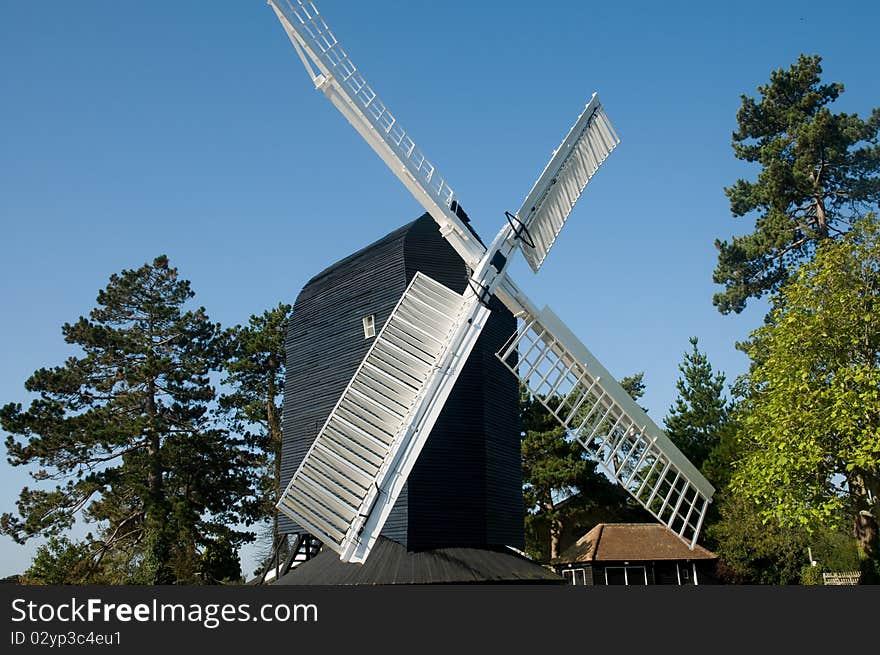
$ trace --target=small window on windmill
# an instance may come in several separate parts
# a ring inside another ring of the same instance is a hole
[[[376,333],[375,328],[375,315],[370,314],[362,318],[362,323],[363,321],[364,338],[367,339],[375,337]]]

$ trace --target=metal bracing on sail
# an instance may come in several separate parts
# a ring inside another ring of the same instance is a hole
[[[277,507],[348,561],[364,561],[383,524],[489,314],[472,294],[459,295],[424,274],[417,273],[385,324],[282,495]]]
[[[272,6],[317,87],[327,96],[441,227],[443,233],[469,266],[474,268],[485,250],[451,208],[455,195],[451,187],[368,83],[329,28],[313,3],[299,0],[269,0]]]
[[[555,150],[550,160],[517,213],[517,218],[523,223],[532,241],[521,249],[523,254],[534,273],[540,268],[587,183],[619,142],[618,138],[595,93],[559,147]]]
[[[714,491],[713,487],[603,367],[549,309],[545,308],[538,316],[524,313],[521,326],[497,356],[527,387],[602,467],[614,479],[653,515],[692,547],[696,541]]]

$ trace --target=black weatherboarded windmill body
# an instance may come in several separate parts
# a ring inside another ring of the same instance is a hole
[[[288,341],[290,386],[286,387],[284,472],[288,479],[277,508],[292,521],[284,527],[307,531],[351,566],[376,567],[368,558],[383,534],[410,549],[521,544],[522,536],[515,416],[517,380],[539,399],[606,472],[690,547],[694,547],[714,489],[550,308],[538,309],[506,272],[517,250],[537,273],[587,183],[619,142],[598,98],[594,93],[516,213],[506,212],[507,221],[487,246],[473,231],[452,190],[356,68],[311,2],[268,0],[312,80],[424,207],[427,215],[325,271],[306,286],[297,301]]]
[[[493,301],[494,312],[479,338],[383,528],[380,538],[365,564],[344,564],[332,551],[322,553],[280,579],[281,584],[369,584],[454,582],[531,583],[558,582],[558,576],[514,554],[506,546],[523,547],[523,512],[517,382],[494,355],[516,327],[515,317],[498,302]],[[369,327],[383,325],[417,270],[460,292],[467,286],[468,272],[461,259],[438,232],[431,217],[424,215],[316,275],[304,287],[296,300],[286,339],[287,364],[281,485],[287,485],[376,336]],[[302,534],[308,530],[283,514],[277,526],[281,535]]]
[[[499,304],[478,341],[381,533],[414,551],[453,546],[474,547],[523,546],[523,531],[517,382],[493,355],[516,328],[514,316]],[[286,341],[287,365],[282,466],[282,485],[287,485],[375,338],[363,324],[383,325],[417,270],[461,293],[466,288],[468,275],[462,260],[437,232],[434,222],[426,214],[320,273],[306,284],[296,301]],[[278,524],[283,533],[302,532],[304,528],[286,516]]]

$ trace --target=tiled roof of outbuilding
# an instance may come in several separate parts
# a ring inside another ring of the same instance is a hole
[[[562,563],[609,561],[705,560],[718,559],[716,554],[697,544],[692,550],[670,530],[661,524],[647,523],[632,523],[610,524],[602,523],[597,525],[563,553],[557,560]]]

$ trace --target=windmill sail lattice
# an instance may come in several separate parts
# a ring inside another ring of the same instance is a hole
[[[520,249],[533,271],[540,269],[584,188],[620,141],[594,93],[519,208],[486,248],[464,220],[453,191],[357,69],[312,2],[297,0],[268,0],[315,85],[329,99],[433,218],[443,235],[472,272],[467,290],[460,296],[423,274],[416,275],[354,376],[285,491],[277,507],[319,537],[345,561],[364,562],[488,316],[489,298],[494,295],[522,320],[522,326],[498,357],[542,402],[619,484],[693,548],[715,490],[552,311],[536,309],[506,272],[515,251]]]
[[[586,348],[549,309],[545,308],[538,316],[523,314],[521,326],[497,356],[605,470],[654,516],[692,546],[696,541],[714,490],[699,472]]]
[[[596,93],[592,98],[560,145],[554,152],[550,160],[524,201],[516,216],[524,224],[532,243],[521,251],[534,272],[538,271],[559,234],[571,211],[588,182],[618,143],[619,139],[604,111]]]

